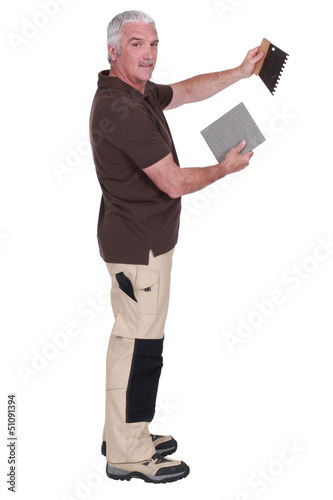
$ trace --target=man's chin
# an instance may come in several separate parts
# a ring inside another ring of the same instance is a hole
[[[150,66],[144,67],[145,66],[140,66],[139,68],[141,72],[141,74],[149,75],[149,79],[152,74],[154,69],[154,66]]]

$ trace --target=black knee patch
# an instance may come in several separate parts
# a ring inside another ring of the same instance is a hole
[[[135,339],[133,356],[126,397],[126,423],[142,422],[145,421],[150,422],[154,416],[157,392],[163,361],[162,353],[163,349],[163,339]]]

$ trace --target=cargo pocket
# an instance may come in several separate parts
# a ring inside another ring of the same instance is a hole
[[[115,320],[112,330],[112,335],[131,339],[135,339],[137,328],[137,301],[132,283],[135,283],[135,274],[131,273],[129,270],[125,269],[126,274],[123,272],[116,273],[113,277],[113,287],[111,292],[113,303],[112,303]]]
[[[137,272],[137,289],[138,312],[142,314],[156,314],[158,307],[159,279],[159,273],[155,270],[151,270],[139,269]]]
[[[133,356],[126,397],[126,423],[143,422],[149,422],[154,418],[157,392],[163,361],[162,353],[163,349],[163,339],[135,339]]]
[[[120,272],[115,275],[120,289],[121,290],[133,300],[137,303],[137,299],[135,297],[133,288],[132,284],[130,280],[123,272]]]

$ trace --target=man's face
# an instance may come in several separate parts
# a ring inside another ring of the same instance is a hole
[[[114,51],[112,51],[113,59],[113,68],[116,74],[127,83],[137,88],[144,88],[145,83],[150,79],[157,60],[157,56],[158,38],[156,30],[152,24],[139,23],[128,23],[123,27],[121,45],[121,56],[116,56]]]

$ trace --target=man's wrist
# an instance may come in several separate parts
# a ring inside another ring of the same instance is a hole
[[[219,177],[220,179],[224,177],[229,173],[226,166],[225,161],[226,160],[222,160],[218,165],[219,171]]]
[[[242,71],[241,66],[237,66],[237,67],[233,69],[233,72],[235,80],[238,81],[245,78],[244,72]]]

